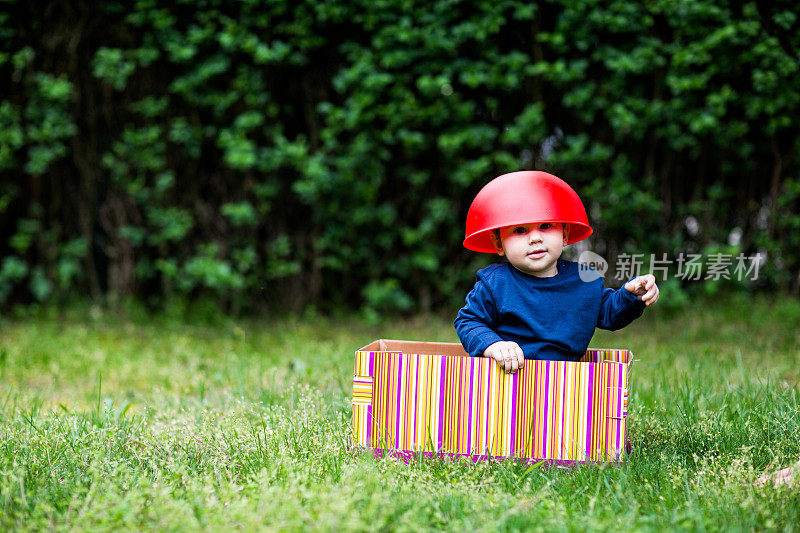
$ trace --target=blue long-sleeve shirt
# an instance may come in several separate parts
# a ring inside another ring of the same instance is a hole
[[[587,349],[596,327],[608,330],[616,330],[626,326],[642,314],[645,304],[634,295],[623,289],[615,290],[604,287],[602,278],[596,274],[591,281],[583,281],[579,273],[579,264],[558,259],[558,274],[552,277],[537,277],[520,272],[508,263],[490,265],[478,272],[475,286],[467,296],[465,306],[459,311],[454,324],[461,343],[471,356],[480,356],[490,344],[500,341],[514,341],[522,348],[526,359],[579,360]]]

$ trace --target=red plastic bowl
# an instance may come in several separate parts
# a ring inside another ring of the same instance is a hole
[[[464,246],[473,251],[489,253],[496,253],[489,234],[495,229],[520,224],[550,222],[559,222],[571,225],[567,245],[579,241],[589,236],[593,231],[589,224],[585,209],[578,195],[566,182],[551,174],[539,171],[520,171],[502,175],[494,179],[483,187],[476,196],[471,205],[467,215]]]

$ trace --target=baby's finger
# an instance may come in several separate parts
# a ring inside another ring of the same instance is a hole
[[[653,293],[649,291],[648,292],[644,294],[639,297],[642,302],[646,304],[648,304],[654,293]]]
[[[656,303],[658,300],[660,296],[660,293],[658,292],[657,291],[654,297],[650,302],[648,305],[650,305],[650,306]]]
[[[639,278],[639,279],[636,286],[636,291],[635,291],[637,295],[643,295],[646,291],[646,280],[643,278]]]
[[[519,363],[519,367],[520,369],[524,368],[524,360],[525,362],[524,354],[522,350],[518,345],[515,349],[515,352]]]
[[[645,281],[645,287],[648,291],[649,290],[655,285],[655,277],[651,275],[648,275],[644,277]]]
[[[499,364],[502,366],[504,365],[504,359],[502,351],[498,349],[496,349],[492,354],[492,358]]]
[[[660,295],[660,290],[657,288],[659,287],[654,287],[655,293],[653,297],[654,300],[657,300]]]
[[[516,352],[516,347],[510,345],[509,350],[509,356],[511,361],[512,369],[511,373],[516,373],[520,367],[518,358]]]

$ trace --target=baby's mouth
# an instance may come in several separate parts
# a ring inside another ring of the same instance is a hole
[[[534,251],[528,254],[528,256],[534,258],[538,258],[543,256],[546,254],[546,250],[534,250]]]

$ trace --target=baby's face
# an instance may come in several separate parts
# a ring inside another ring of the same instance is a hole
[[[510,263],[519,270],[525,273],[539,277],[551,277],[557,274],[556,261],[560,256],[568,238],[568,227],[560,223],[551,223],[545,222],[503,227],[500,231],[499,243],[496,235],[491,235],[498,255],[505,255]]]

